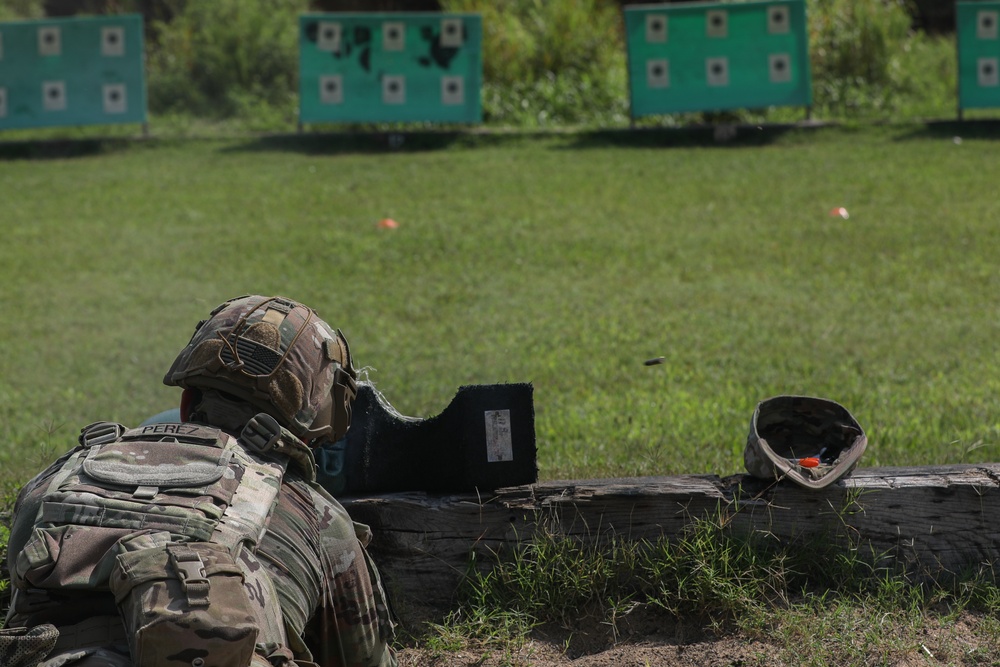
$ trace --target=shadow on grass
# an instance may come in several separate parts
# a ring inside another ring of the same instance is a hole
[[[610,147],[619,148],[733,148],[773,144],[789,133],[799,133],[829,127],[829,123],[815,122],[805,122],[790,124],[716,124],[696,125],[674,128],[648,128],[593,130],[574,134],[569,142],[558,147],[564,150],[597,149]]]
[[[221,152],[295,152],[310,155],[332,155],[352,153],[421,152],[461,148],[514,147],[542,140],[551,142],[554,150],[577,150],[607,148],[737,147],[766,145],[775,142],[788,133],[825,127],[825,123],[800,123],[783,125],[709,125],[678,128],[634,128],[583,130],[512,130],[481,128],[450,130],[406,130],[382,132],[349,131],[324,133],[283,134],[258,137],[240,144],[221,148]]]
[[[899,134],[896,138],[897,141],[920,139],[963,139],[1000,140],[1000,119],[977,119],[960,121],[956,120],[944,121],[933,121],[916,125],[907,131]]]
[[[337,132],[312,132],[264,135],[218,149],[224,153],[256,153],[277,152],[298,153],[306,155],[330,155],[393,152],[399,151],[418,152],[442,150],[457,146],[468,146],[481,145],[481,138],[475,130],[466,130],[362,131],[348,130]]]
[[[128,150],[136,140],[128,138],[88,138],[86,139],[33,139],[9,141],[0,141],[0,161],[66,159],[91,157],[111,154]]]
[[[467,128],[426,128],[376,131],[360,130],[266,134],[243,139],[228,137],[219,151],[225,153],[261,153],[276,152],[312,155],[367,154],[524,146],[544,142],[552,150],[583,150],[607,148],[738,148],[770,145],[793,133],[807,138],[814,130],[830,127],[831,123],[807,121],[787,124],[708,124],[671,128],[649,127],[580,130],[571,129],[526,130],[477,127]],[[36,160],[81,158],[122,152],[139,143],[163,143],[215,141],[215,137],[77,137],[0,141],[0,160]],[[958,131],[943,128],[956,124],[970,137],[967,128],[976,127],[989,136],[1000,136],[1000,122],[970,121],[964,123],[942,124],[941,128],[930,130],[950,136]],[[916,137],[928,131],[929,125],[913,130]]]

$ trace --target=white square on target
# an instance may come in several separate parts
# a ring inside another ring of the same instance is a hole
[[[61,54],[61,31],[59,27],[54,26],[38,27],[38,52],[40,56],[57,56]]]
[[[106,114],[122,114],[127,112],[127,104],[126,85],[122,83],[116,84],[105,84],[103,87],[103,109]]]
[[[768,23],[768,34],[786,34],[790,31],[789,22],[789,9],[787,5],[775,5],[769,7],[767,11]]]
[[[998,58],[979,58],[977,64],[977,77],[979,86],[984,87],[995,87],[1000,85],[1000,72],[998,72],[998,65],[1000,65]]]
[[[124,28],[117,26],[102,27],[101,38],[101,50],[102,56],[111,57],[117,57],[124,56],[125,52],[125,35]]]
[[[342,75],[327,75],[319,77],[319,95],[321,103],[326,104],[343,104],[343,84]]]
[[[449,18],[441,20],[441,30],[440,43],[442,47],[451,48],[461,47],[463,43],[463,23],[461,19],[457,18]]]
[[[510,410],[493,410],[485,411],[486,443],[488,462],[513,461]]]
[[[342,25],[337,22],[319,21],[317,31],[317,47],[319,51],[339,53],[341,45],[342,33]]]
[[[647,61],[646,67],[647,81],[647,87],[652,89],[661,88],[667,88],[670,86],[669,63],[669,59],[652,59]]]
[[[385,75],[382,80],[382,102],[385,104],[405,104],[406,100],[405,87],[405,77],[400,75]]]
[[[725,10],[710,10],[706,12],[706,36],[712,38],[728,38],[728,12]]]
[[[668,38],[668,18],[666,14],[646,14],[645,29],[646,43],[666,43]]]
[[[405,50],[405,23],[393,21],[391,22],[386,22],[382,24],[382,45],[384,51],[401,51]]]
[[[464,85],[464,76],[443,76],[441,79],[441,94],[442,104],[446,106],[461,105],[465,104]]]
[[[42,83],[42,95],[43,109],[46,111],[58,111],[65,110],[67,105],[65,85],[65,81],[47,81]]]
[[[786,83],[792,81],[790,62],[790,58],[788,54],[771,54],[769,57],[769,74],[771,83]]]
[[[6,88],[0,87],[0,118],[6,117],[7,113],[7,99]]]
[[[987,40],[996,40],[998,37],[998,20],[1000,20],[1000,12],[993,10],[984,10],[977,13],[977,28],[976,35],[978,39]]]
[[[710,58],[706,59],[706,78],[708,86],[718,87],[729,86],[728,58],[724,57],[718,57],[716,58]]]

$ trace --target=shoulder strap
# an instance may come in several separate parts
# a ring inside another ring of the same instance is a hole
[[[253,552],[267,527],[288,462],[287,457],[275,455],[275,443],[282,438],[282,429],[271,416],[261,413],[249,421],[233,449],[235,459],[244,469],[243,476],[229,506],[225,511],[214,531],[211,541],[226,546],[234,557],[238,556],[241,545],[247,544]],[[268,453],[268,457],[257,456],[250,452]]]

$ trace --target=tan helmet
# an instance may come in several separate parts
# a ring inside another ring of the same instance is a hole
[[[854,469],[867,446],[867,438],[860,424],[846,408],[832,400],[806,396],[783,395],[760,401],[753,414],[744,454],[745,467],[750,474],[761,479],[778,479],[787,478],[805,488],[821,489],[850,474]]]
[[[199,323],[188,345],[181,351],[164,378],[165,385],[202,389],[214,389],[234,395],[276,418],[280,423],[301,438],[310,441],[318,438],[338,440],[345,434],[350,424],[352,403],[356,395],[356,378],[347,341],[339,329],[335,331],[310,308],[287,298],[249,295],[229,300],[212,311],[210,318]]]

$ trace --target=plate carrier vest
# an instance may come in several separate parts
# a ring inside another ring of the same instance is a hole
[[[117,423],[99,422],[82,429],[79,447],[50,480],[44,493],[31,538],[16,558],[13,576],[20,586],[30,588],[111,591],[123,619],[133,661],[137,667],[192,665],[245,667],[251,663],[256,647],[266,655],[288,645],[277,595],[269,576],[254,554],[266,529],[288,461],[292,434],[263,412],[249,422],[238,439],[218,429],[192,424],[153,424],[129,430]]]

